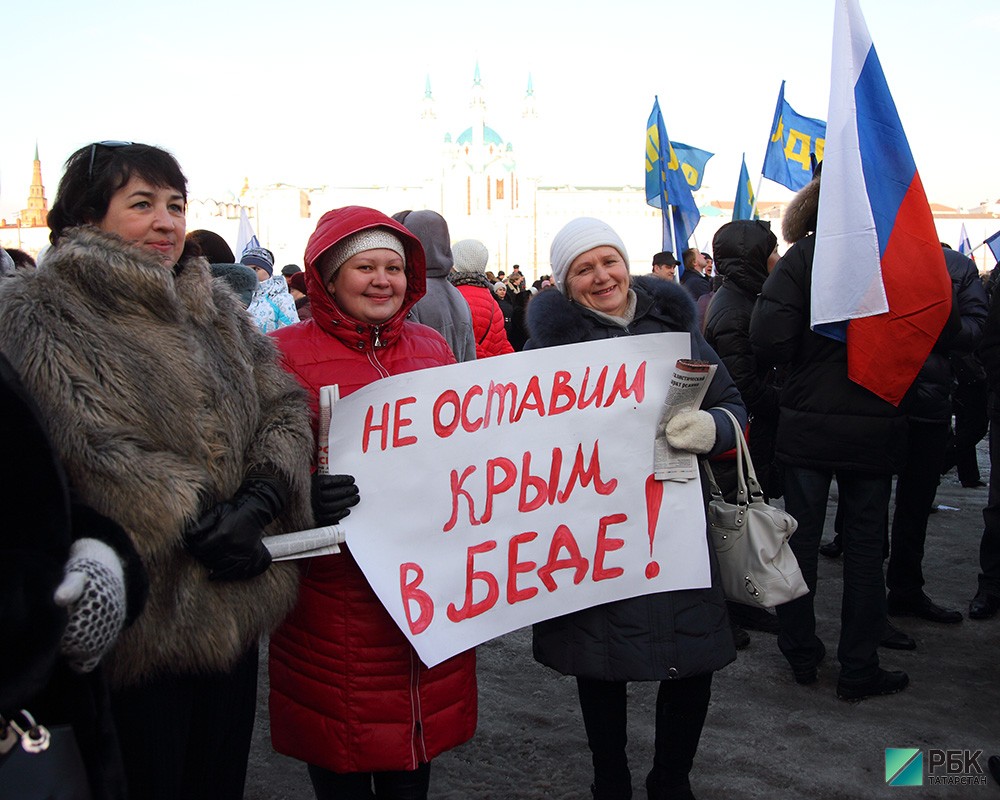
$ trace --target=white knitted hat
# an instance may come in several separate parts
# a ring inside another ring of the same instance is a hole
[[[458,272],[476,273],[476,272],[484,274],[489,256],[488,248],[481,242],[474,239],[464,239],[452,245],[452,254],[454,262],[454,270]]]
[[[553,278],[558,289],[566,294],[565,279],[570,266],[577,257],[590,250],[600,246],[610,246],[619,251],[627,267],[629,263],[627,251],[620,237],[608,224],[595,218],[582,217],[573,220],[565,225],[553,239],[550,249],[550,262]]]
[[[345,237],[335,244],[322,254],[317,265],[324,285],[328,283],[335,273],[348,259],[361,252],[373,249],[388,249],[394,251],[405,261],[405,253],[402,242],[396,234],[388,229],[376,227],[360,231]]]

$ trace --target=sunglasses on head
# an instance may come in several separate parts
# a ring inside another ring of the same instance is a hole
[[[92,178],[92,174],[97,146],[104,147],[112,149],[129,146],[134,142],[111,140],[106,141],[96,142],[91,145],[88,169],[88,183]]]

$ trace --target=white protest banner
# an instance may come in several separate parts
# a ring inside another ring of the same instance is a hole
[[[347,544],[378,597],[429,667],[477,644],[529,624],[597,604],[647,593],[711,585],[700,481],[664,482],[653,479],[653,441],[676,360],[690,357],[689,335],[663,332],[531,351],[399,375],[375,382],[336,403],[329,428],[330,473],[354,474],[362,499],[343,523]]]

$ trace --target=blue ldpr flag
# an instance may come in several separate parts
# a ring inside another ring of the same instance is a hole
[[[818,162],[823,161],[826,135],[826,125],[825,121],[798,115],[784,99],[784,81],[782,81],[766,151],[762,175],[796,192],[804,187],[812,178],[813,168],[811,156]]]
[[[680,164],[668,138],[657,97],[647,124],[645,155],[646,177],[646,196],[647,204],[661,209],[664,215],[663,248],[679,254],[688,247],[688,242],[700,219],[700,215],[689,185],[680,169]],[[673,224],[677,244],[675,249],[669,229],[666,212],[667,206],[671,207],[671,220]]]
[[[989,248],[996,260],[1000,263],[1000,231],[998,231],[991,236],[987,238],[984,242]]]
[[[687,182],[693,192],[701,189],[705,168],[708,161],[715,153],[677,142],[671,142],[672,148]]]
[[[745,155],[744,153],[734,205],[732,220],[739,220],[760,219],[754,204],[754,192],[749,177],[745,162]]]

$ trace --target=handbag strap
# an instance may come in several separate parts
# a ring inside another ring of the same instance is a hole
[[[741,427],[735,415],[727,409],[722,407],[713,407],[722,412],[731,420],[734,429],[737,471],[737,494],[736,501],[738,505],[746,505],[753,499],[763,499],[763,492],[757,480],[755,469],[750,457],[749,448]],[[713,497],[722,497],[721,493],[709,466],[710,487]]]

